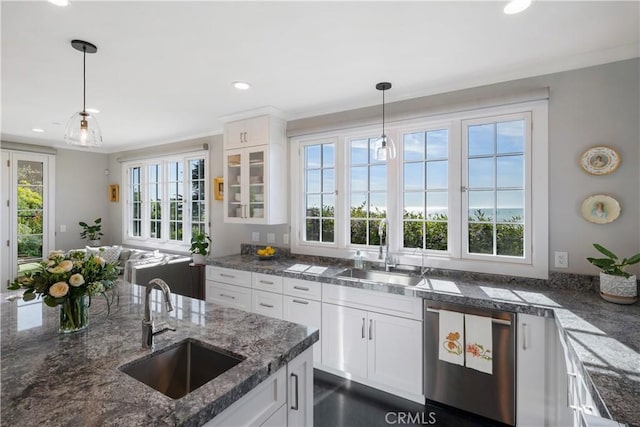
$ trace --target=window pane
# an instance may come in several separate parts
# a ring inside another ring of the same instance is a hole
[[[468,159],[468,188],[493,188],[494,184],[494,173],[493,168],[494,162],[494,158],[480,158],[476,159]]]
[[[497,153],[519,153],[524,151],[524,120],[497,123]]]
[[[521,224],[499,224],[496,226],[497,232],[497,237],[496,242],[498,255],[513,256],[517,256],[521,257],[524,256],[523,246],[524,240],[524,226]]]
[[[322,210],[323,208],[322,215],[324,217],[334,217],[335,215],[335,197],[332,193],[328,195],[322,195]]]
[[[350,242],[353,244],[367,244],[367,220],[355,220],[351,219],[350,226],[351,235]]]
[[[368,191],[368,169],[365,165],[364,167],[351,167],[351,191]]]
[[[323,178],[322,187],[322,192],[326,193],[328,192],[333,193],[335,190],[335,174],[334,169],[323,169],[322,174],[322,180]]]
[[[494,152],[495,130],[494,123],[490,124],[478,125],[468,127],[468,155],[471,156],[493,154]]]
[[[448,246],[448,241],[447,243],[448,235],[448,222],[436,222],[430,221],[426,223],[426,249],[435,250],[439,250],[446,251]]]
[[[369,217],[374,217],[381,218],[386,216],[386,193],[371,193],[370,198]]]
[[[421,160],[425,159],[425,149],[424,132],[416,132],[414,133],[404,134],[403,139],[403,155],[404,161]]]
[[[387,176],[386,172],[387,168],[386,164],[381,165],[370,166],[370,191],[382,191],[386,190],[386,186]]]
[[[440,159],[444,159],[448,158],[448,130],[444,129],[441,130],[427,131],[427,160]]]
[[[380,241],[379,230],[380,221],[369,221],[369,245],[380,245]]]
[[[332,219],[324,219],[326,220],[322,220],[322,241],[325,242],[334,242],[334,220]]]
[[[518,156],[506,156],[497,158],[497,186],[500,187],[524,188],[524,156],[520,155]]]
[[[335,153],[334,144],[323,144],[322,147],[323,152],[322,154],[323,164],[322,166],[326,168],[330,168],[334,167],[335,163]]]
[[[468,191],[469,221],[479,221],[483,222],[488,221],[493,221],[493,217],[494,195],[493,191]]]
[[[368,139],[363,139],[359,140],[352,140],[350,144],[350,160],[352,165],[359,164],[367,164],[369,160],[368,153]]]
[[[448,163],[445,159],[445,161],[435,161],[426,163],[427,173],[427,189],[447,189],[448,185]]]
[[[307,170],[306,175],[306,193],[317,193],[321,192],[321,187],[320,183],[321,175],[321,170]]]
[[[309,217],[320,217],[320,211],[321,195],[307,195],[306,214]]]
[[[507,191],[497,191],[497,222],[523,222],[524,216],[524,191],[520,190],[511,190]]]
[[[367,193],[351,193],[351,204],[350,208],[351,212],[351,217],[367,217],[368,208],[367,199]]]
[[[404,187],[405,191],[414,190],[423,190],[425,185],[424,170],[424,162],[419,162],[417,163],[404,163]]]
[[[469,233],[468,237],[469,251],[471,253],[486,254],[493,254],[493,225],[486,223],[469,223]]]
[[[404,193],[404,211],[403,216],[407,219],[424,219],[424,193],[420,192],[414,193]]]
[[[448,212],[448,192],[428,192],[426,196],[427,198],[427,213],[429,219],[447,220]]]
[[[404,221],[403,228],[403,246],[406,248],[423,248],[423,233],[424,222],[420,221]]]
[[[316,168],[321,168],[321,145],[311,145],[305,147],[305,154],[306,158],[305,160],[307,169]]]
[[[306,241],[320,241],[320,219],[306,219]]]

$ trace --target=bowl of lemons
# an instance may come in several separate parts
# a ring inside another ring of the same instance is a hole
[[[257,250],[257,255],[260,260],[268,260],[273,258],[275,254],[275,249],[270,246],[266,246],[265,248]]]

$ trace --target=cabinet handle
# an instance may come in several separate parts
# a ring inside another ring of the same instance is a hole
[[[523,341],[522,346],[523,350],[527,350],[529,346],[528,343],[527,334],[528,328],[526,323],[523,323],[522,325]]]
[[[259,305],[265,307],[270,308],[274,308],[274,306],[269,304],[261,303],[259,303]]]
[[[235,299],[235,297],[234,296],[220,293],[219,295],[222,297],[233,299]]]
[[[309,291],[309,288],[308,287],[298,286],[293,286],[294,289],[298,290]]]
[[[245,144],[247,141],[248,143],[247,132],[242,133],[244,134],[244,140]]]
[[[363,316],[362,321],[362,325],[361,336],[363,340],[365,337],[365,319]]]
[[[275,283],[271,281],[262,280],[259,280],[259,283],[267,284],[272,285]]]
[[[310,303],[307,301],[299,300],[297,299],[293,299],[292,302],[300,304],[308,305]]]
[[[240,141],[241,143],[245,142],[243,139],[243,132],[241,132],[240,135]]]
[[[373,338],[373,322],[371,318],[369,321],[369,340],[372,340]]]
[[[298,375],[294,373],[291,373],[291,377],[295,380],[295,404],[291,405],[290,409],[295,410],[299,410],[299,384]]]
[[[231,278],[235,278],[235,276],[233,275],[223,273],[219,273],[220,276],[222,277]]]

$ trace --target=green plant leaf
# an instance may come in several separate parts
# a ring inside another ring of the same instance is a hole
[[[593,246],[600,252],[606,256],[614,260],[618,260],[618,257],[612,252],[600,245],[596,243],[594,243]]]
[[[35,299],[36,298],[36,294],[31,291],[26,291],[23,295],[23,301],[30,301]]]
[[[57,303],[56,299],[48,295],[47,294],[44,298],[44,303],[48,306],[50,307],[54,307],[58,304]]]
[[[626,264],[628,265],[632,265],[637,263],[640,262],[640,253],[638,253],[627,260]]]
[[[613,260],[605,258],[596,258],[588,257],[587,260],[594,265],[598,267],[603,269],[612,267],[615,263]]]

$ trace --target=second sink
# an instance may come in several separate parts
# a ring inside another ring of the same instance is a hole
[[[230,369],[244,360],[244,357],[212,349],[193,339],[189,338],[154,354],[150,357],[133,362],[120,368],[124,372],[130,376],[174,399],[178,399],[198,388]]]
[[[372,282],[391,284],[405,286],[417,286],[422,280],[423,278],[399,273],[395,273],[371,270],[351,269],[347,269],[335,276],[342,279]]]

